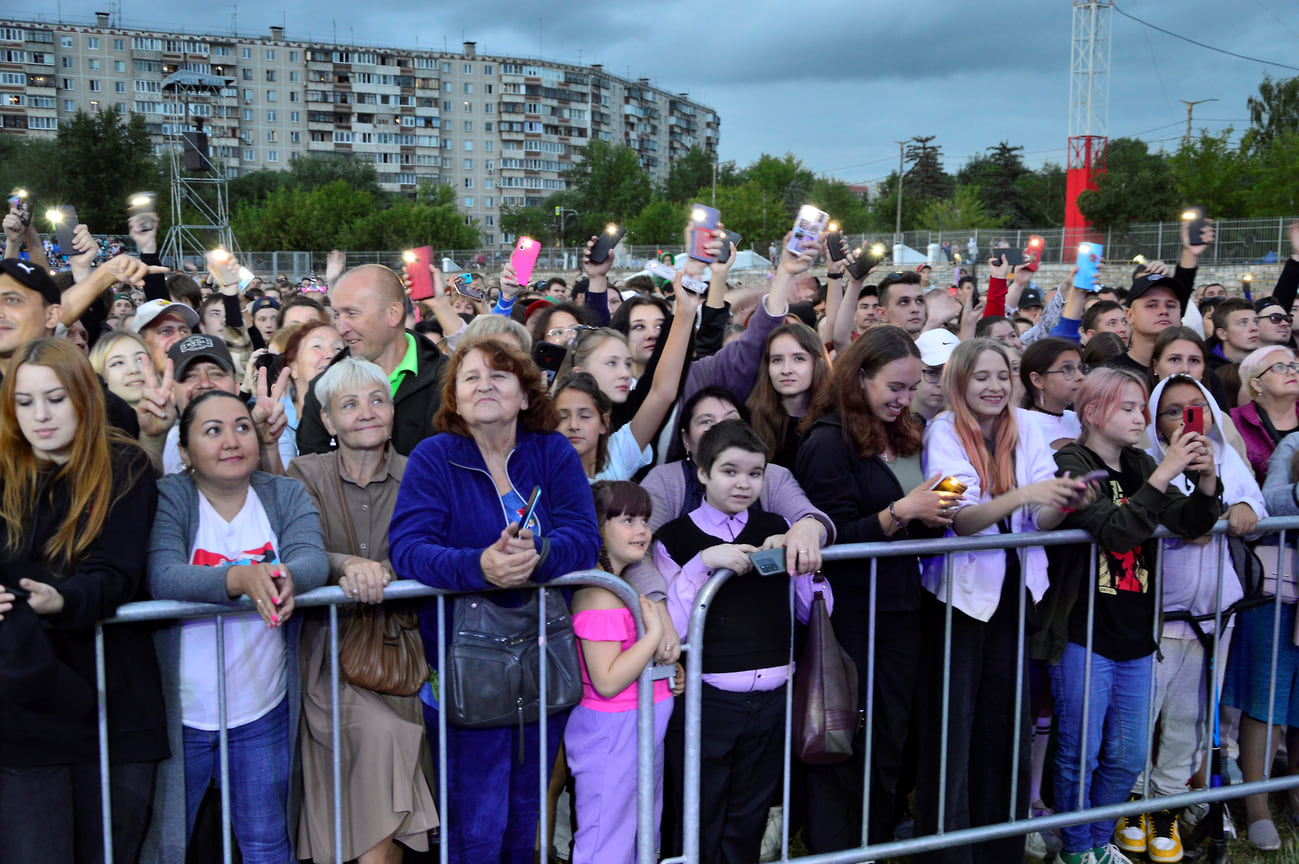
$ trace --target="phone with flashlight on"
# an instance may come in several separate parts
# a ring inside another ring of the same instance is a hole
[[[71,256],[77,254],[74,245],[74,231],[78,222],[75,208],[70,205],[63,205],[47,210],[46,217],[54,229],[59,250],[64,255]]]

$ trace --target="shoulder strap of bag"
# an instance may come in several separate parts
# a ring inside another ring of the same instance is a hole
[[[341,473],[342,469],[341,455],[335,451],[335,465],[332,473],[336,484],[340,509],[346,531],[349,550],[349,554],[355,557],[359,557],[358,549],[359,545],[355,528],[345,497]]]

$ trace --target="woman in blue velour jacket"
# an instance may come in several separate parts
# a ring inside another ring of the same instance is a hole
[[[411,454],[389,529],[390,560],[398,575],[458,593],[516,588],[596,565],[601,543],[589,484],[576,452],[565,437],[552,431],[558,420],[539,370],[526,354],[489,338],[461,346],[451,360],[435,425],[439,434],[420,443]],[[448,800],[439,802],[452,862],[532,862],[539,802],[538,782],[539,726],[534,723],[520,727],[477,729],[448,727],[447,762]],[[435,606],[429,602],[421,612],[421,626],[427,657],[436,665],[438,628]],[[567,715],[549,717],[545,766],[554,763]],[[534,518],[526,526],[518,526],[534,486],[542,489]],[[516,592],[492,593],[490,602],[517,606],[523,598]],[[437,711],[426,705],[425,716],[432,737],[437,734]]]

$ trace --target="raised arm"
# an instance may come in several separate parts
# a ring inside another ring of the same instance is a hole
[[[683,275],[697,276],[691,269],[690,264],[700,262],[688,262],[687,267],[677,273],[673,283],[676,301],[673,318],[665,345],[654,373],[650,390],[629,424],[638,446],[642,450],[649,445],[676,401],[696,316],[702,298],[681,286]]]

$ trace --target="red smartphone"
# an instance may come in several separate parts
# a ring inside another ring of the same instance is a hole
[[[531,279],[541,247],[539,242],[528,237],[520,237],[517,242],[515,250],[512,254],[510,263],[515,272],[515,278],[520,286],[526,285]]]
[[[433,248],[428,245],[404,252],[403,257],[407,265],[407,271],[411,284],[411,300],[418,301],[429,299],[435,296],[434,284],[430,267],[433,255]]]
[[[1041,236],[1035,235],[1031,235],[1027,245],[1024,251],[1024,268],[1032,272],[1036,272],[1040,264],[1045,241]]]
[[[708,254],[705,247],[714,239],[719,218],[719,210],[697,203],[691,205],[690,223],[687,232],[687,250],[689,257],[696,260],[710,263],[714,260],[712,256]]]
[[[1204,434],[1204,406],[1187,406],[1184,411],[1183,434],[1193,432],[1197,434]]]

